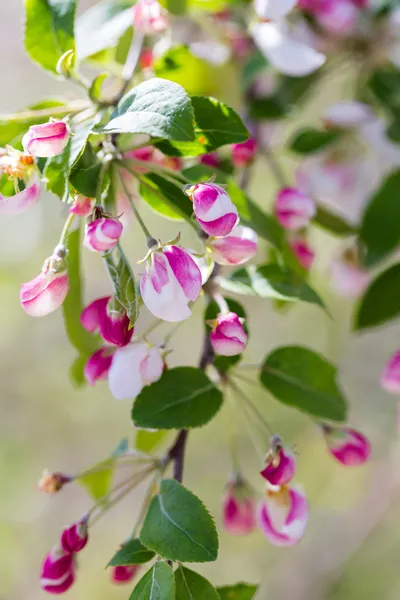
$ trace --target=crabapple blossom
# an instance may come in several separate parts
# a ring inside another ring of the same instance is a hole
[[[211,251],[211,255],[215,262],[222,265],[237,265],[242,264],[253,258],[257,254],[258,240],[257,234],[251,228],[242,226],[236,226],[230,233],[223,237],[214,237],[209,240],[208,246]]]
[[[271,443],[271,448],[266,457],[266,466],[261,472],[262,477],[268,481],[272,486],[283,486],[289,483],[294,477],[296,469],[296,462],[294,454],[291,451],[284,447],[282,440],[277,436],[273,436]]]
[[[68,143],[70,136],[68,127],[64,121],[51,121],[47,123],[31,126],[28,131],[24,136],[22,140],[22,144],[25,151],[29,154],[36,157],[52,157],[62,153]]]
[[[186,192],[192,201],[195,215],[201,227],[208,235],[217,236],[224,236],[230,233],[238,221],[238,212],[230,197],[221,186],[211,183],[200,183],[186,188]]]
[[[381,385],[384,390],[390,393],[396,394],[400,393],[400,352],[398,351],[392,355],[386,365],[383,373],[381,377]]]
[[[137,397],[144,387],[160,379],[165,367],[162,351],[158,348],[154,347],[149,347],[145,342],[137,342],[118,349],[114,354],[108,375],[108,380],[111,393],[117,400],[130,399]]]
[[[260,504],[258,510],[258,524],[262,532],[271,543],[276,546],[292,546],[297,544],[302,538],[304,534],[308,519],[308,503],[303,491],[299,486],[282,486],[279,489],[267,487],[265,499]]]
[[[234,356],[242,353],[246,346],[247,340],[247,336],[240,319],[236,313],[230,312],[226,314],[221,314],[217,317],[216,324],[213,328],[210,334],[210,341],[214,351],[217,355],[226,356]]]
[[[312,198],[308,196],[296,188],[284,188],[278,193],[275,204],[275,212],[277,219],[282,226],[286,229],[295,231],[306,227],[314,216],[316,212],[316,208],[315,203]]]
[[[363,464],[370,458],[371,448],[369,441],[364,435],[357,431],[347,427],[335,428],[328,426],[324,426],[323,429],[329,452],[340,463],[345,466],[358,466]]]
[[[8,195],[4,195],[0,193],[0,215],[18,215],[22,213],[30,207],[38,202],[40,195],[40,184],[39,175],[33,160],[32,156],[25,154],[9,146],[5,149],[0,149],[0,176],[5,175],[13,184],[14,194]]]
[[[96,252],[105,252],[115,247],[123,231],[123,225],[117,218],[101,217],[92,221],[86,225],[85,232],[84,245],[89,249]]]
[[[98,331],[105,342],[118,346],[123,346],[129,343],[132,337],[134,330],[130,325],[130,320],[125,309],[117,303],[115,299],[108,296],[93,300],[83,311],[81,315],[81,322],[84,328],[91,333]]]
[[[239,480],[231,482],[227,486],[223,502],[223,526],[229,533],[237,535],[245,535],[251,533],[256,527],[256,502],[251,489],[241,478]]]
[[[42,567],[40,580],[42,588],[49,593],[58,594],[64,593],[66,591],[72,586],[75,580],[75,570],[74,555],[68,552],[65,552],[61,547],[57,546],[51,550],[45,558]]]

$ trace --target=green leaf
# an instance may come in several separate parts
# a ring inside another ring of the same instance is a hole
[[[108,271],[114,287],[114,295],[117,301],[125,308],[132,327],[135,323],[139,313],[138,298],[134,276],[129,263],[124,254],[119,243],[116,248],[117,260],[116,264],[110,254],[104,256]]]
[[[357,233],[357,229],[352,225],[348,223],[340,217],[329,212],[325,209],[321,207],[317,207],[317,213],[313,219],[313,223],[317,224],[331,233],[340,236],[348,236],[353,235]]]
[[[215,367],[221,372],[225,373],[242,359],[242,355],[238,355],[234,356],[215,356],[214,361]],[[248,335],[248,329],[246,321],[247,317],[246,313],[242,305],[234,299],[230,298],[224,298],[230,311],[236,313],[240,318],[245,319],[244,328]],[[218,304],[213,299],[207,306],[204,317],[204,321],[210,321],[216,319],[220,311]],[[208,336],[210,331],[210,326],[206,324],[207,334]]]
[[[400,304],[399,300],[400,294],[400,264],[395,264],[380,274],[369,286],[361,300],[355,319],[354,330],[361,330],[381,325],[400,315]]]
[[[74,22],[76,6],[76,0],[25,0],[26,19],[25,26],[25,48],[30,57],[42,67],[55,73],[58,61],[66,51],[75,49],[74,32]]]
[[[71,143],[70,141],[61,154],[55,156],[47,159],[43,174],[46,182],[46,188],[65,202],[68,201],[69,188],[68,185],[68,177],[70,161]]]
[[[220,600],[252,600],[257,592],[258,586],[244,583],[240,583],[235,585],[229,586],[225,586],[217,588],[219,594]]]
[[[116,553],[106,566],[119,566],[143,564],[149,561],[154,557],[154,553],[142,544],[139,539],[132,539],[123,544],[121,548]]]
[[[146,173],[145,175],[141,175],[140,194],[149,206],[157,213],[167,218],[174,220],[183,220],[190,221],[193,213],[193,206],[187,195],[183,192],[181,183],[175,183],[161,175],[154,173]]]
[[[167,563],[159,561],[146,573],[138,583],[128,599],[131,600],[175,600],[175,584],[174,575],[172,569]]]
[[[160,380],[144,388],[135,401],[132,411],[132,418],[136,426],[149,429],[171,429],[200,427],[210,421],[220,408],[223,400],[222,394],[215,385],[200,369],[191,367],[178,367],[164,372]]]
[[[83,487],[84,487],[91,497],[96,501],[101,499],[109,492],[113,476],[113,470],[114,462],[112,459],[108,459],[103,461],[93,468],[92,472],[88,472],[77,479],[77,482]]]
[[[184,567],[180,566],[175,572],[176,600],[221,600],[214,586],[206,579],[197,573]]]
[[[214,522],[207,510],[199,499],[192,493],[175,480],[168,479],[161,482],[159,494],[152,500],[144,522],[140,538],[143,544],[166,559],[185,562],[208,562],[216,560],[218,553],[218,537]]]
[[[387,177],[369,202],[363,216],[360,235],[362,241],[365,245],[365,253],[364,262],[366,266],[371,267],[391,253],[399,245],[400,239],[400,204],[399,200],[400,180],[400,169]]]
[[[289,107],[285,104],[280,96],[278,94],[274,95],[255,99],[249,104],[249,114],[252,119],[259,120],[275,120],[284,117],[287,113]]]
[[[320,355],[304,347],[289,346],[277,349],[268,356],[263,364],[260,376],[260,380],[264,387],[283,403],[296,408],[315,417],[336,421],[344,421],[346,417],[346,401],[341,392],[336,381],[337,369]]]
[[[8,143],[14,147],[21,147],[20,143],[23,136],[26,133],[30,126],[47,122],[52,114],[47,109],[54,108],[54,116],[61,118],[67,115],[71,111],[64,101],[55,99],[47,99],[31,105],[25,110],[14,114],[12,119],[0,119],[0,146],[4,146]]]
[[[195,142],[173,142],[175,143],[164,142],[158,143],[157,146],[161,151],[170,156],[196,156],[213,151],[222,146],[228,144],[243,142],[248,139],[250,135],[238,114],[230,107],[214,98],[199,96],[193,96],[191,99],[194,111],[195,125]]]
[[[114,47],[122,35],[132,24],[132,0],[108,0],[97,4],[82,14],[78,19],[76,25],[76,40],[78,57],[81,59],[89,57],[107,48]]]
[[[194,116],[192,105],[189,97],[181,86],[173,82],[157,78],[153,78],[140,84],[127,93],[121,100],[111,116],[110,120],[103,128],[104,133],[141,133],[156,137],[173,140],[188,141],[193,140],[194,136],[193,120]]]
[[[383,105],[391,111],[396,111],[400,106],[400,73],[392,67],[386,67],[375,71],[375,72],[367,83],[369,88]]]
[[[320,151],[338,140],[342,133],[341,131],[332,130],[324,131],[311,128],[304,128],[293,137],[290,143],[290,148],[292,151],[302,155],[308,155]]]
[[[73,163],[69,175],[69,181],[73,188],[79,193],[91,198],[96,198],[100,174],[102,170],[102,163],[98,158],[89,141],[87,140]]]
[[[148,431],[150,430],[139,430],[136,432],[135,443],[135,447],[136,449],[146,453],[149,453],[156,449],[162,442],[168,433],[168,431],[164,430]]]
[[[194,183],[203,182],[209,180],[213,175],[215,178],[214,182],[221,185],[226,183],[227,177],[225,173],[220,170],[214,169],[213,168],[203,164],[197,164],[186,168],[182,170],[182,175],[186,177],[190,183]]]
[[[325,309],[323,301],[315,291],[301,278],[299,274],[287,267],[281,266],[277,264],[268,264],[260,266],[252,265],[246,268],[241,268],[233,272],[228,279],[221,279],[221,286],[226,290],[234,293],[257,296],[265,298],[275,298],[280,300],[293,301],[299,300],[318,305]]]

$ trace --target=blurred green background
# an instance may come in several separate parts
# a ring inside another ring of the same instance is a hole
[[[400,323],[359,336],[349,335],[352,304],[334,297],[327,284],[326,267],[339,242],[316,230],[311,241],[318,247],[319,258],[311,279],[334,315],[333,321],[315,307],[300,304],[285,312],[276,312],[271,302],[254,299],[246,300],[251,340],[244,361],[257,364],[275,346],[299,343],[314,348],[339,364],[341,383],[351,401],[350,423],[371,437],[374,458],[364,468],[346,469],[333,462],[316,427],[308,418],[282,406],[252,385],[242,384],[272,426],[298,452],[298,480],[305,486],[311,505],[309,526],[302,544],[292,549],[275,549],[258,533],[246,538],[234,538],[221,531],[220,558],[216,563],[197,567],[217,585],[243,580],[263,583],[258,597],[279,600],[355,599],[392,600],[400,598],[400,573],[397,562],[400,555],[400,452],[397,430],[397,399],[380,391],[378,379],[387,357],[399,347]],[[0,600],[35,600],[49,597],[40,589],[39,576],[42,558],[55,543],[63,526],[79,518],[90,506],[90,500],[80,488],[69,486],[58,496],[49,497],[36,491],[35,486],[44,467],[74,474],[107,455],[123,437],[134,434],[129,418],[130,402],[115,402],[104,383],[92,389],[74,390],[68,379],[68,368],[75,356],[64,335],[61,311],[42,319],[30,319],[19,307],[19,285],[37,275],[45,258],[56,244],[65,216],[65,207],[54,197],[44,194],[37,206],[18,218],[2,217],[0,224],[1,359],[0,364],[1,407],[0,436]],[[2,0],[0,7],[0,67],[2,76],[1,113],[13,112],[47,96],[64,95],[73,99],[80,92],[51,78],[31,63],[23,52],[21,4]],[[89,546],[80,556],[79,578],[66,597],[77,600],[89,597],[98,600],[128,598],[133,585],[114,587],[104,567],[117,545],[128,535],[140,507],[141,490],[110,512],[92,531]],[[184,482],[203,499],[220,526],[221,500],[230,469],[226,408],[209,426],[190,434]],[[200,304],[193,319],[181,326],[174,338],[169,364],[196,364],[202,336]],[[266,452],[269,440],[259,438],[258,430],[247,430],[242,411],[236,412],[240,454],[245,473],[257,488],[263,488],[258,476],[261,461],[254,451],[251,438]],[[85,251],[86,288],[85,301],[109,292],[109,284],[99,258]],[[275,185],[263,165],[257,165],[253,194],[264,207],[272,203]],[[131,227],[124,236],[124,244],[133,261],[145,253],[141,232]],[[143,208],[154,232],[165,240],[176,234],[176,225],[159,220]],[[328,82],[315,102],[319,106],[343,95],[343,87]],[[302,117],[306,121],[317,112],[312,105]],[[142,315],[138,331],[150,321],[148,315]],[[283,157],[289,170],[295,165],[289,158]],[[260,261],[266,258],[266,247],[260,248]],[[191,241],[185,230],[182,242],[189,245]],[[91,4],[81,0],[80,11]]]

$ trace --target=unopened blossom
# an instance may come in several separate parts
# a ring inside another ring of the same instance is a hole
[[[41,587],[46,591],[53,594],[60,594],[65,592],[73,585],[75,578],[75,572],[74,555],[68,552],[66,552],[59,546],[57,546],[46,556],[42,566],[40,582],[41,580]]]
[[[138,31],[149,35],[161,32],[168,28],[169,24],[167,12],[165,10],[157,0],[138,0],[133,8],[133,21],[134,31]]]
[[[231,151],[232,161],[235,166],[239,168],[247,166],[252,163],[256,155],[257,149],[257,144],[254,138],[249,138],[246,142],[239,143],[232,145]]]
[[[155,316],[166,321],[175,322],[181,321],[190,317],[191,313],[188,302],[194,302],[198,297],[201,289],[202,279],[200,271],[190,255],[182,249],[173,245],[168,245],[159,250],[152,252],[147,262],[146,269],[141,278],[140,287],[143,302]]]
[[[204,154],[199,157],[199,159],[200,163],[213,168],[219,168],[221,161],[220,157],[219,156],[216,152],[211,152],[213,153]]]
[[[130,320],[125,309],[114,299],[109,296],[99,298],[90,303],[83,311],[81,315],[81,322],[83,327],[91,333],[99,332],[104,341],[117,346],[123,346],[129,343],[132,337],[134,330],[130,325]]]
[[[85,196],[81,194],[76,194],[73,204],[69,207],[69,212],[78,216],[88,216],[92,209],[92,205],[94,200]]]
[[[283,442],[279,436],[273,436],[271,440],[271,446],[266,458],[266,467],[261,471],[261,475],[273,486],[283,486],[289,483],[294,477],[296,469],[296,462],[294,454],[287,448],[283,444]]]
[[[53,255],[45,260],[41,273],[36,278],[29,282],[22,284],[20,292],[20,298],[21,306],[28,315],[37,317],[44,316],[54,311],[61,306],[65,299],[69,290],[69,282],[65,258],[66,250],[64,246],[59,246],[54,251]]]
[[[257,254],[258,240],[257,234],[251,228],[238,225],[228,235],[221,237],[209,238],[208,246],[211,251],[211,255],[214,261],[222,265],[237,265],[242,264],[253,258]]]
[[[91,355],[87,361],[84,368],[84,376],[89,385],[95,385],[96,382],[107,379],[109,370],[110,369],[114,353],[114,349],[107,346],[101,348]]]
[[[331,263],[329,271],[330,279],[330,284],[332,288],[339,296],[351,299],[359,297],[367,287],[370,280],[370,275],[360,264],[355,250],[349,248],[339,257]]]
[[[42,474],[40,479],[37,484],[37,489],[44,492],[48,494],[52,494],[56,493],[61,490],[63,486],[67,483],[71,481],[71,477],[59,472],[51,473],[46,469]]]
[[[226,356],[234,356],[242,353],[246,347],[247,339],[247,335],[244,329],[241,321],[237,314],[233,312],[230,312],[226,314],[220,314],[217,318],[216,324],[213,328],[210,334],[210,341],[214,351],[217,355]]]
[[[104,252],[110,250],[116,246],[123,231],[123,226],[119,219],[106,217],[105,216],[97,218],[86,225],[84,243],[85,247],[93,251],[100,252]]]
[[[396,394],[400,394],[400,351],[398,351],[392,355],[386,365],[380,380],[381,385],[384,390],[390,393]]]
[[[302,237],[297,237],[292,239],[288,242],[290,247],[298,262],[306,271],[310,270],[314,262],[316,255],[315,251],[310,245],[306,238]]]
[[[158,348],[154,347],[149,347],[145,342],[137,342],[119,349],[115,352],[108,375],[108,380],[111,393],[117,400],[130,399],[136,398],[144,387],[160,379],[165,367],[162,351]]]
[[[70,133],[68,127],[64,121],[51,121],[47,123],[31,126],[28,131],[23,137],[22,142],[25,152],[36,157],[52,157],[61,154],[67,145],[70,137]]]
[[[0,148],[0,176],[6,176],[10,182],[11,194],[4,195],[0,193],[0,215],[17,215],[22,213],[39,200],[40,194],[40,183],[38,171],[31,156],[7,146],[6,150]]]
[[[226,531],[232,534],[239,535],[245,535],[250,533],[256,528],[256,502],[251,488],[241,479],[228,483],[225,493],[223,504],[223,525]]]
[[[357,24],[359,16],[360,3],[353,0],[299,0],[299,6],[308,12],[313,15],[319,25],[323,27],[328,32],[340,36],[345,36],[353,33]]]
[[[278,193],[275,204],[275,214],[280,224],[286,229],[296,231],[307,226],[316,213],[316,206],[314,200],[296,188],[284,188]]]
[[[370,458],[371,448],[369,441],[364,435],[357,431],[348,427],[336,428],[324,425],[323,429],[329,452],[335,459],[345,466],[358,466],[363,464]]]
[[[285,546],[287,547],[295,545],[301,540],[304,534],[308,519],[308,502],[301,488],[296,486],[284,486],[280,488],[267,488],[265,499],[260,504],[258,511],[258,523],[262,532],[271,543],[276,546]]]
[[[187,194],[193,202],[193,209],[196,217],[201,227],[208,235],[217,236],[224,236],[230,233],[237,223],[239,219],[237,210],[231,199],[222,186],[211,183],[198,183],[186,189]]]
[[[140,568],[140,565],[121,565],[112,567],[111,574],[111,579],[113,583],[118,584],[123,584],[132,581],[135,576]]]
[[[88,520],[84,519],[64,529],[61,536],[61,546],[65,552],[73,553],[77,553],[81,551],[86,545],[88,541],[88,530],[87,521]]]

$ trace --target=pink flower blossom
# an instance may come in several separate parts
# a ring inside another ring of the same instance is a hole
[[[248,166],[254,159],[256,155],[257,149],[257,144],[254,138],[250,138],[246,141],[241,143],[234,144],[231,149],[232,157],[232,161],[235,166],[239,168]]]
[[[98,381],[107,379],[109,370],[110,369],[114,352],[114,349],[109,347],[102,347],[89,358],[84,368],[84,376],[89,385],[94,385]]]
[[[251,490],[246,483],[240,480],[229,484],[227,488],[223,503],[223,526],[229,533],[237,535],[245,535],[250,533],[256,528],[256,504]]]
[[[81,551],[86,545],[88,541],[88,532],[87,521],[88,520],[84,519],[64,529],[61,536],[61,546],[64,551],[73,554]]]
[[[102,217],[97,219],[96,219],[86,225],[84,243],[85,247],[93,251],[102,252],[108,251],[116,246],[123,231],[123,224],[117,219]]]
[[[236,208],[229,196],[221,186],[210,183],[196,184],[187,189],[186,192],[193,202],[193,210],[198,221],[203,230],[208,234],[214,236],[224,236],[231,232],[238,221],[238,213]]]
[[[133,8],[133,22],[134,30],[140,31],[146,34],[153,34],[161,32],[168,28],[169,24],[167,11],[165,11],[157,0],[138,0]]]
[[[335,35],[343,36],[352,34],[356,27],[359,16],[359,10],[351,0],[329,0],[323,9],[316,12],[315,16],[319,24],[327,31]]]
[[[348,249],[335,261],[330,266],[330,283],[335,292],[342,297],[351,299],[359,297],[364,291],[368,285],[370,278],[370,274],[358,264],[358,259],[353,249]]]
[[[369,441],[364,435],[357,431],[347,427],[339,428],[335,428],[328,426],[323,427],[328,449],[332,456],[345,466],[358,466],[363,464],[370,458],[371,448]]]
[[[258,512],[258,520],[259,526],[262,532],[271,543],[276,546],[292,546],[296,544],[300,541],[304,534],[308,519],[308,504],[305,495],[299,487],[289,486],[285,486],[277,490],[273,489],[267,489],[266,498],[261,502]]]
[[[267,455],[265,468],[261,471],[261,475],[273,486],[283,486],[289,483],[294,477],[296,469],[296,461],[293,453],[283,446],[283,443],[279,436],[273,436],[271,443],[271,448]]]
[[[130,582],[134,578],[140,567],[139,565],[122,565],[118,566],[112,567],[111,576],[112,582],[116,584],[122,584]]]
[[[20,214],[38,202],[40,195],[40,184],[39,175],[32,157],[16,150],[8,146],[5,150],[0,149],[0,176],[5,175],[13,182],[15,193],[11,195],[7,196],[0,194],[0,214],[13,216]]]
[[[99,331],[104,341],[117,346],[124,346],[130,342],[134,331],[133,327],[130,329],[130,320],[125,309],[122,306],[118,311],[115,306],[115,302],[110,296],[94,299],[83,311],[81,315],[81,322],[83,327],[91,333]]]
[[[400,351],[398,351],[392,355],[386,365],[383,373],[381,379],[381,385],[384,390],[390,393],[396,394],[400,394]]]
[[[211,238],[208,245],[212,252],[212,257],[217,264],[226,265],[237,265],[242,264],[253,258],[257,254],[258,240],[257,234],[251,228],[242,226],[236,226],[228,235],[221,237]]]
[[[31,155],[37,157],[52,157],[62,153],[68,143],[70,135],[67,125],[64,121],[51,121],[47,123],[31,126],[28,131],[23,137],[22,142],[25,151]]]
[[[312,198],[303,193],[298,188],[284,188],[279,193],[276,199],[275,208],[275,214],[280,224],[286,229],[295,231],[306,227],[314,216],[316,212],[316,208],[315,203]]]
[[[246,347],[247,339],[247,335],[244,330],[243,326],[237,314],[232,312],[225,314],[220,314],[217,319],[217,323],[210,333],[210,340],[214,351],[217,355],[228,356],[234,356],[242,353]]]
[[[112,394],[117,400],[130,399],[136,398],[144,387],[160,379],[165,367],[164,359],[160,348],[150,347],[145,343],[139,342],[118,349],[114,354],[111,366],[108,375],[109,386]]]
[[[66,552],[61,547],[56,547],[46,556],[42,566],[41,577],[41,587],[47,592],[55,594],[61,594],[68,590],[74,582],[75,578],[75,574],[74,555]]]
[[[29,282],[22,284],[20,292],[20,299],[21,305],[25,312],[31,316],[39,317],[44,316],[54,311],[61,306],[65,299],[69,290],[69,282],[65,260],[65,253],[66,251],[64,247],[57,247],[52,256],[46,259],[43,266],[42,271],[36,278]]]
[[[199,295],[202,283],[201,272],[189,254],[176,246],[166,246],[160,251],[153,251],[146,267],[146,272],[141,276],[140,288],[143,301],[149,310],[157,317],[166,321],[175,322],[184,320],[191,316],[191,311],[188,305],[190,301],[195,301]]]
[[[93,199],[87,197],[80,194],[76,195],[73,203],[69,209],[69,212],[78,216],[87,216],[91,213],[92,207]]]
[[[289,241],[289,245],[293,253],[296,257],[299,264],[306,270],[310,270],[314,262],[316,254],[309,244],[305,238],[299,237],[300,238],[295,238]]]
[[[219,168],[220,164],[220,158],[216,152],[212,152],[212,153],[205,154],[200,156],[199,159],[200,163],[213,168]]]

